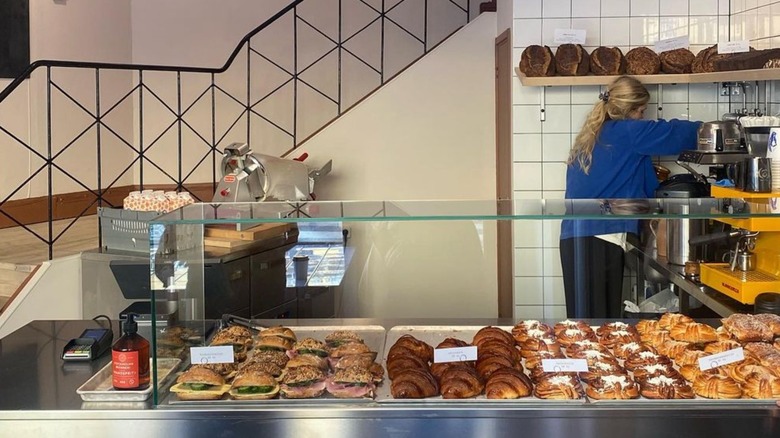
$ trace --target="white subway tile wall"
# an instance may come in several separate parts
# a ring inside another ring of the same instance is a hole
[[[532,44],[545,44],[555,50],[554,33],[557,28],[583,29],[587,31],[585,46],[589,51],[600,45],[619,47],[625,51],[638,46],[651,46],[660,39],[688,35],[693,53],[720,41],[749,39],[753,48],[780,48],[780,0],[514,0],[513,56],[516,66],[524,48]],[[514,198],[519,199],[559,199],[564,197],[566,161],[571,143],[596,100],[601,86],[567,87],[523,87],[517,79],[513,81],[513,114]],[[558,248],[560,221],[545,220],[539,223],[519,221],[515,223],[515,318],[564,318],[565,312]],[[722,96],[719,84],[681,84],[649,87],[652,102],[646,113],[647,118],[679,118],[697,120],[712,120],[727,112],[743,108],[742,96]],[[656,161],[668,167],[675,173],[685,172],[674,161],[675,157],[657,157]],[[780,85],[775,81],[771,87],[770,101],[775,105],[780,104]],[[752,91],[748,90],[747,106],[752,109]],[[662,106],[658,105],[658,88],[663,89]],[[546,106],[542,122],[542,101]],[[763,91],[759,93],[763,107]]]

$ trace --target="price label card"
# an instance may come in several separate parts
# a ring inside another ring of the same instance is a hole
[[[434,349],[434,363],[460,362],[471,361],[477,361],[477,346],[469,346],[467,347],[466,347]]]
[[[542,362],[543,372],[588,372],[587,360],[583,359],[543,359]]]
[[[586,30],[582,29],[554,29],[554,42],[557,44],[585,44],[586,38]]]
[[[190,347],[190,353],[191,363],[194,364],[223,363],[234,363],[233,345],[228,345],[226,346],[198,347]]]
[[[719,42],[717,46],[717,51],[719,54],[728,53],[741,53],[750,51],[749,40],[740,40],[738,41]]]
[[[684,48],[688,48],[690,44],[689,42],[689,38],[686,34],[686,36],[677,37],[661,40],[655,43],[655,49],[656,53],[660,53],[677,49]]]
[[[704,371],[744,360],[744,354],[743,349],[742,347],[703,357],[699,359],[699,366],[702,371]]]

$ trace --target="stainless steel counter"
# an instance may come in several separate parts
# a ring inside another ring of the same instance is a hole
[[[417,402],[393,404],[363,403],[289,403],[270,406],[246,405],[226,405],[199,408],[171,406],[156,409],[148,403],[83,403],[75,390],[109,361],[108,355],[87,364],[65,364],[60,359],[61,350],[69,339],[79,335],[84,328],[98,326],[95,321],[36,321],[0,340],[0,437],[77,436],[81,437],[138,436],[147,438],[179,436],[196,437],[270,436],[277,437],[438,437],[484,436],[497,437],[597,437],[608,436],[657,437],[661,436],[698,437],[729,436],[780,437],[780,408],[772,404],[752,404],[711,402],[673,403],[643,407],[590,404],[520,403],[477,403]],[[509,320],[410,320],[392,321],[362,320],[288,320],[287,325],[353,325],[378,324],[388,328],[395,325],[449,324],[466,325],[512,325]]]

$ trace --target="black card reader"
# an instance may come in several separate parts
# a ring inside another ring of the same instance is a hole
[[[111,329],[99,328],[91,328],[86,330],[77,338],[70,340],[63,350],[62,359],[68,361],[91,361],[101,356],[111,347],[113,339],[113,332]]]

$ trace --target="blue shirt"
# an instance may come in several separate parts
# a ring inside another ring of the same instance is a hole
[[[674,119],[667,121],[635,120],[606,121],[602,128],[592,154],[591,166],[588,175],[584,172],[576,161],[568,166],[565,199],[625,199],[654,197],[654,191],[659,187],[653,166],[652,157],[660,155],[676,155],[685,150],[695,149],[697,144],[697,132],[700,122],[691,122]],[[639,225],[638,220],[564,220],[562,224],[561,239],[624,232],[638,233]]]

